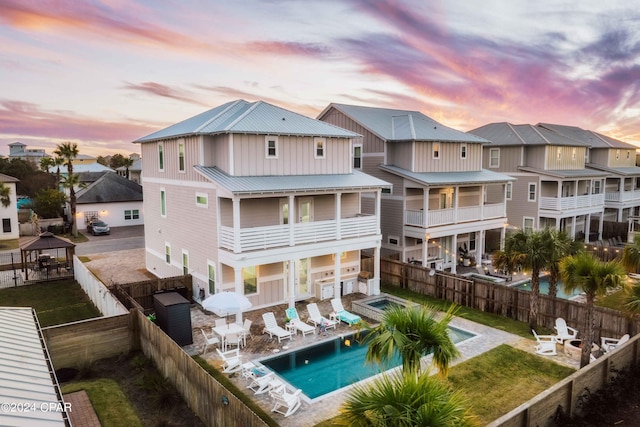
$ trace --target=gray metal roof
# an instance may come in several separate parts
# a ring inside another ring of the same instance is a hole
[[[3,174],[0,173],[0,182],[7,183],[15,183],[20,181],[20,180],[12,176],[7,175]]]
[[[447,185],[470,184],[496,183],[512,181],[515,181],[515,178],[499,173],[483,169],[478,171],[454,172],[412,172],[395,166],[385,165],[380,165],[379,168],[389,172],[420,183],[426,185]]]
[[[519,172],[520,171],[528,172],[546,176],[550,176],[558,178],[586,178],[605,177],[609,175],[609,173],[592,169],[582,169],[560,170],[548,170],[535,168],[531,167],[522,166],[518,167]]]
[[[140,143],[189,135],[238,133],[257,134],[292,135],[355,138],[361,135],[321,121],[307,117],[262,101],[250,102],[243,100],[237,100],[222,105],[134,141]]]
[[[331,108],[335,108],[385,141],[432,141],[451,142],[488,143],[485,139],[445,126],[420,112],[415,111],[379,108],[332,103],[319,115],[321,119]]]
[[[76,199],[78,204],[141,201],[143,200],[143,191],[141,185],[132,181],[113,172],[109,172],[102,175],[102,176],[87,187],[78,191],[76,195]]]
[[[468,131],[470,133],[482,137],[490,141],[492,146],[519,146],[523,145],[528,146],[551,145],[558,146],[578,146],[583,147],[588,145],[587,143],[571,138],[537,125],[523,124],[517,125],[505,122],[493,123]]]
[[[608,167],[598,164],[591,163],[587,163],[585,166],[592,169],[595,169],[607,172],[611,174],[615,174],[625,176],[640,176],[640,167],[635,166],[627,167]]]
[[[0,307],[0,402],[26,405],[36,410],[10,412],[5,410],[0,410],[0,426],[67,426],[63,413],[49,410],[40,410],[43,404],[45,409],[49,408],[49,403],[61,403],[57,387],[57,382],[47,355],[34,311],[30,308]]]
[[[599,133],[587,130],[575,126],[571,126],[543,123],[539,123],[538,126],[552,131],[573,139],[583,142],[583,144],[591,146],[593,148],[613,148],[630,149],[635,151],[637,147],[631,144],[621,141],[615,139]]]
[[[228,175],[216,167],[194,166],[195,170],[206,178],[218,184],[233,194],[253,194],[315,191],[348,190],[386,188],[390,188],[392,184],[356,170],[351,174],[315,175],[269,176],[232,176]]]

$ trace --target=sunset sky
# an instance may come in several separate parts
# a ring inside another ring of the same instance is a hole
[[[331,102],[416,110],[463,132],[491,122],[532,123],[545,122],[578,126],[640,145],[640,0],[601,0],[563,1],[491,0],[394,1],[390,0],[289,0],[247,1],[178,0],[164,1],[0,0],[0,154],[8,154],[7,144],[17,141],[51,152],[59,142],[76,141],[82,154],[99,155],[140,152],[133,140],[233,99],[262,100],[314,118]]]

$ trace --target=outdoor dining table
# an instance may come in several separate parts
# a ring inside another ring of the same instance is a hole
[[[221,337],[222,347],[226,349],[226,343],[225,336],[231,334],[235,334],[239,336],[242,336],[244,332],[243,326],[235,323],[230,323],[223,326],[214,327],[213,332],[217,335]]]

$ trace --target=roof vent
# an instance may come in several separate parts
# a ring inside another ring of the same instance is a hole
[[[284,122],[286,120],[284,116],[282,119]]]

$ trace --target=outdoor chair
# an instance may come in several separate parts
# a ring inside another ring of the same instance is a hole
[[[274,400],[274,405],[272,409],[272,412],[280,413],[286,417],[296,412],[301,405],[301,401],[300,396],[303,390],[299,389],[293,392],[289,392],[284,384],[283,385],[271,390],[270,395]]]
[[[555,335],[538,335],[532,328],[532,332],[538,343],[535,347],[535,353],[542,355],[557,355],[556,344],[557,340]]]
[[[574,328],[567,326],[566,321],[562,318],[557,318],[555,322],[554,328],[557,333],[556,338],[558,343],[562,344],[566,340],[573,340],[577,339],[578,330]]]
[[[630,339],[630,334],[626,334],[618,339],[605,337],[601,337],[601,348],[604,353],[606,353],[613,350],[626,342]]]
[[[242,358],[239,352],[239,349],[237,348],[233,350],[223,352],[220,349],[216,348],[217,353],[219,354],[223,361],[222,370],[223,373],[234,373],[240,371],[242,367]]]
[[[274,372],[268,372],[261,376],[255,376],[247,387],[253,391],[256,395],[263,394],[268,392],[274,388],[283,385],[281,381],[277,379]]]
[[[289,323],[291,327],[293,327],[296,332],[299,331],[303,334],[303,338],[306,334],[311,333],[315,334],[315,328],[303,322],[299,316],[296,307],[290,307],[285,310],[285,314],[289,319]]]
[[[251,337],[250,329],[252,322],[250,319],[245,319],[243,325],[243,334],[242,332],[243,345],[246,345],[246,339]]]
[[[225,351],[227,351],[228,347],[233,346],[234,346],[239,349],[242,343],[242,336],[234,333],[232,333],[225,336],[224,343]]]
[[[356,315],[345,310],[343,306],[342,302],[340,298],[335,298],[331,300],[331,302],[334,311],[331,316],[340,321],[342,321],[350,325],[350,326],[354,324],[358,323],[362,320],[360,316]]]
[[[322,316],[316,303],[307,304],[308,317],[307,322],[312,323],[317,327],[324,323],[324,329],[332,328],[336,329],[337,323],[335,320],[331,320],[326,318]]]
[[[291,331],[288,331],[278,325],[273,312],[267,312],[262,314],[265,326],[262,333],[269,333],[271,339],[276,334],[279,343],[283,339],[291,339],[292,335]]]
[[[226,320],[225,318],[221,318],[219,319],[215,319],[215,327],[219,327],[226,326]]]
[[[220,341],[218,337],[211,335],[207,335],[203,328],[201,331],[205,341],[204,343],[203,350],[202,354],[205,354],[209,346],[214,345],[219,345]]]

